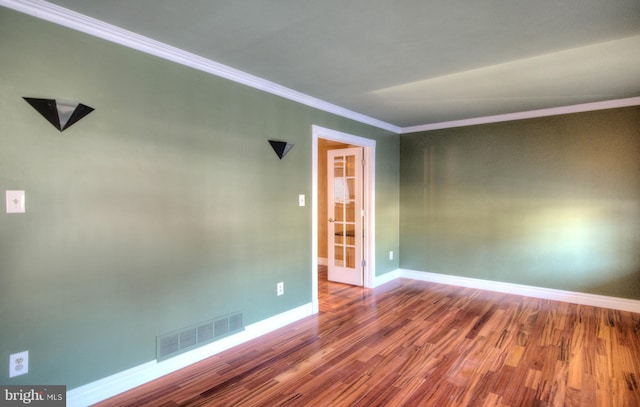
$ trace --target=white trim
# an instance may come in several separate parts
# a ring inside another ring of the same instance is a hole
[[[315,313],[319,312],[318,287],[318,276],[317,272],[318,260],[318,139],[321,138],[364,147],[364,156],[367,164],[364,173],[364,181],[366,186],[365,211],[368,215],[365,219],[365,230],[369,231],[367,242],[364,248],[364,257],[367,261],[364,277],[364,286],[371,289],[374,285],[375,273],[375,152],[376,140],[369,139],[318,126],[312,124],[312,233],[312,261],[311,265],[312,271],[312,307]]]
[[[243,331],[164,361],[158,362],[154,360],[79,387],[67,391],[67,405],[71,407],[76,406],[88,406],[161,377],[229,349],[312,315],[312,305],[309,303],[247,326]]]
[[[48,21],[139,51],[152,55],[260,90],[333,114],[396,133],[400,133],[400,127],[350,110],[319,99],[211,60],[121,28],[42,0],[0,0],[0,5]]]
[[[621,99],[589,103],[560,107],[521,112],[490,116],[445,122],[428,124],[401,128],[400,134],[404,134],[442,129],[452,128],[484,124],[518,120],[574,113],[626,107],[640,105],[640,97],[633,97],[631,98]]]
[[[159,363],[154,360],[85,385],[67,391],[67,405],[71,407],[91,405],[146,383],[195,363],[307,317],[314,314],[312,302],[247,326],[244,331]],[[399,278],[403,278],[512,294],[626,311],[640,313],[640,301],[634,300],[516,284],[403,269],[397,269],[373,279],[376,287]]]
[[[376,267],[375,244],[376,233],[375,224],[375,207],[375,180],[376,176],[375,165],[375,148],[376,142],[370,139],[368,144],[364,145],[364,151],[365,169],[363,174],[364,188],[364,199],[365,221],[364,225],[367,238],[365,243],[364,252],[364,258],[367,262],[364,275],[364,286],[368,288],[373,288],[375,280],[375,265]]]
[[[398,278],[400,278],[400,271],[401,270],[397,269],[386,273],[380,276],[376,276],[374,277],[374,281],[373,288],[375,288],[382,285],[392,281]]]
[[[315,314],[319,312],[319,305],[318,292],[319,288],[318,281],[318,135],[315,126],[312,126],[312,170],[312,233],[311,240],[312,260],[311,264],[312,276],[311,283],[312,312]]]
[[[133,49],[245,85],[330,113],[392,132],[396,134],[406,134],[425,131],[517,120],[532,118],[640,105],[640,97],[636,97],[545,109],[466,119],[404,127],[397,126],[330,103],[214,61],[121,28],[42,0],[0,0],[0,5],[57,24]]]
[[[410,279],[430,282],[485,290],[552,300],[632,312],[640,313],[640,301],[636,300],[613,297],[554,289],[531,286],[495,281],[426,272],[402,269],[398,269],[399,277]]]

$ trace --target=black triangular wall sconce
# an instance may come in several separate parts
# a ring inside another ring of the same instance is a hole
[[[278,155],[279,159],[282,159],[291,149],[294,145],[293,143],[289,143],[284,141],[272,140],[268,140],[276,154]]]
[[[28,103],[61,132],[67,129],[92,112],[95,109],[81,103],[60,102],[54,99],[47,99],[23,97]]]

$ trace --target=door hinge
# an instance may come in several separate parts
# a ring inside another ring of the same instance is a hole
[[[365,165],[365,159],[362,159],[362,167],[365,167],[366,163]]]
[[[364,267],[366,266],[366,260],[362,260],[361,262],[361,266]]]

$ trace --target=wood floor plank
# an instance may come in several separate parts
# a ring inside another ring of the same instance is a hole
[[[319,291],[320,313],[103,402],[97,406],[454,406],[640,406],[640,314],[402,279],[394,281],[372,290],[327,282],[322,277]]]

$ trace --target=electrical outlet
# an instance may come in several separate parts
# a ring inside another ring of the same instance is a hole
[[[28,361],[29,352],[27,351],[16,353],[17,354],[11,354],[9,360],[10,365],[9,368],[9,378],[13,377],[26,374],[28,373],[29,364]]]
[[[279,282],[278,284],[277,282],[277,296],[282,296],[284,293],[284,284],[283,282]]]
[[[394,255],[393,251],[389,251],[389,260],[393,260],[394,256]]]

